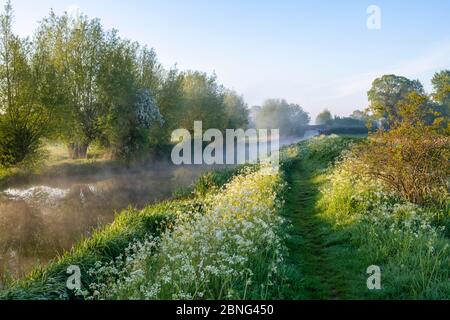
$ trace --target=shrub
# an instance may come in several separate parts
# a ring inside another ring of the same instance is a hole
[[[26,122],[13,122],[0,118],[0,166],[8,167],[20,164],[26,162],[30,163],[38,159],[40,154],[41,140],[43,136],[43,132],[42,128],[29,126]]]
[[[448,129],[440,126],[442,119],[438,119],[433,125],[426,124],[426,98],[414,93],[408,96],[406,100],[398,105],[399,118],[392,126],[391,130],[387,131],[381,130],[370,136],[368,143],[362,146],[355,151],[354,169],[358,171],[361,175],[365,175],[381,181],[389,189],[409,201],[420,205],[427,203],[443,203],[449,200],[448,185],[450,169],[450,164],[448,160],[450,156],[450,138]]]

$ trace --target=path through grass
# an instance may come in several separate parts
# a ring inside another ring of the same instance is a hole
[[[351,298],[351,282],[355,280],[364,284],[362,274],[348,275],[355,270],[355,261],[352,257],[350,245],[345,238],[320,216],[321,212],[316,206],[320,196],[319,188],[323,184],[325,175],[320,170],[330,164],[325,162],[314,162],[307,160],[299,160],[289,172],[287,177],[290,187],[286,200],[285,216],[290,220],[293,226],[288,243],[290,272],[290,279],[292,290],[290,298],[295,299],[311,299],[316,300],[320,299],[337,300]]]

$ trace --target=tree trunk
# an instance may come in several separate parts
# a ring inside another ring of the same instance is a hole
[[[87,158],[88,144],[84,143],[69,143],[68,146],[68,151],[70,159],[74,159],[72,160],[79,159],[85,159]]]

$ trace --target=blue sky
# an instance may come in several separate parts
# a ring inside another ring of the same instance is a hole
[[[450,68],[450,1],[440,0],[403,1],[359,0],[326,1],[274,0],[116,0],[13,0],[15,15],[15,30],[22,36],[31,35],[40,19],[52,8],[58,13],[68,10],[73,12],[78,9],[89,16],[100,18],[107,29],[117,28],[122,36],[135,40],[154,48],[164,66],[169,67],[177,63],[180,69],[193,69],[217,73],[220,82],[244,95],[250,105],[261,104],[266,98],[283,98],[301,105],[314,117],[326,107],[335,114],[348,115],[355,109],[367,107],[366,93],[375,78],[384,74],[393,73],[420,80],[429,91],[431,76],[438,70]],[[377,5],[381,10],[381,30],[369,30],[365,24],[369,16],[366,11],[369,5]]]

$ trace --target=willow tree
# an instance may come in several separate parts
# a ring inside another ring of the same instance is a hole
[[[171,136],[173,131],[181,127],[184,115],[182,111],[184,105],[183,101],[184,93],[183,88],[184,74],[180,72],[175,68],[170,69],[172,70],[163,71],[159,86],[156,92],[156,101],[161,114],[164,119],[164,123],[155,125],[152,131],[152,143],[156,148],[160,148],[170,144]]]
[[[5,6],[5,11],[0,17],[0,165],[13,165],[18,164],[37,155],[41,142],[41,138],[47,133],[48,127],[49,112],[44,105],[40,95],[41,88],[37,85],[41,80],[43,70],[39,66],[33,67],[31,62],[32,47],[28,39],[21,39],[12,32],[13,12],[9,0]]]
[[[138,48],[136,56],[137,78],[137,84],[140,88],[144,88],[152,92],[156,95],[161,88],[164,76],[164,69],[162,65],[158,61],[156,53],[154,49],[149,49],[146,47]]]
[[[57,85],[52,92],[48,92],[48,101],[55,103],[57,111],[55,115],[60,116],[59,127],[59,134],[66,143],[71,157],[76,158],[86,158],[89,145],[98,137],[100,132],[99,121],[102,107],[100,103],[100,93],[98,81],[104,52],[105,36],[101,24],[97,19],[91,20],[84,16],[71,17],[67,13],[59,17],[52,13],[42,21],[35,38],[36,43],[40,44],[42,52],[46,52],[48,61],[53,67]]]

